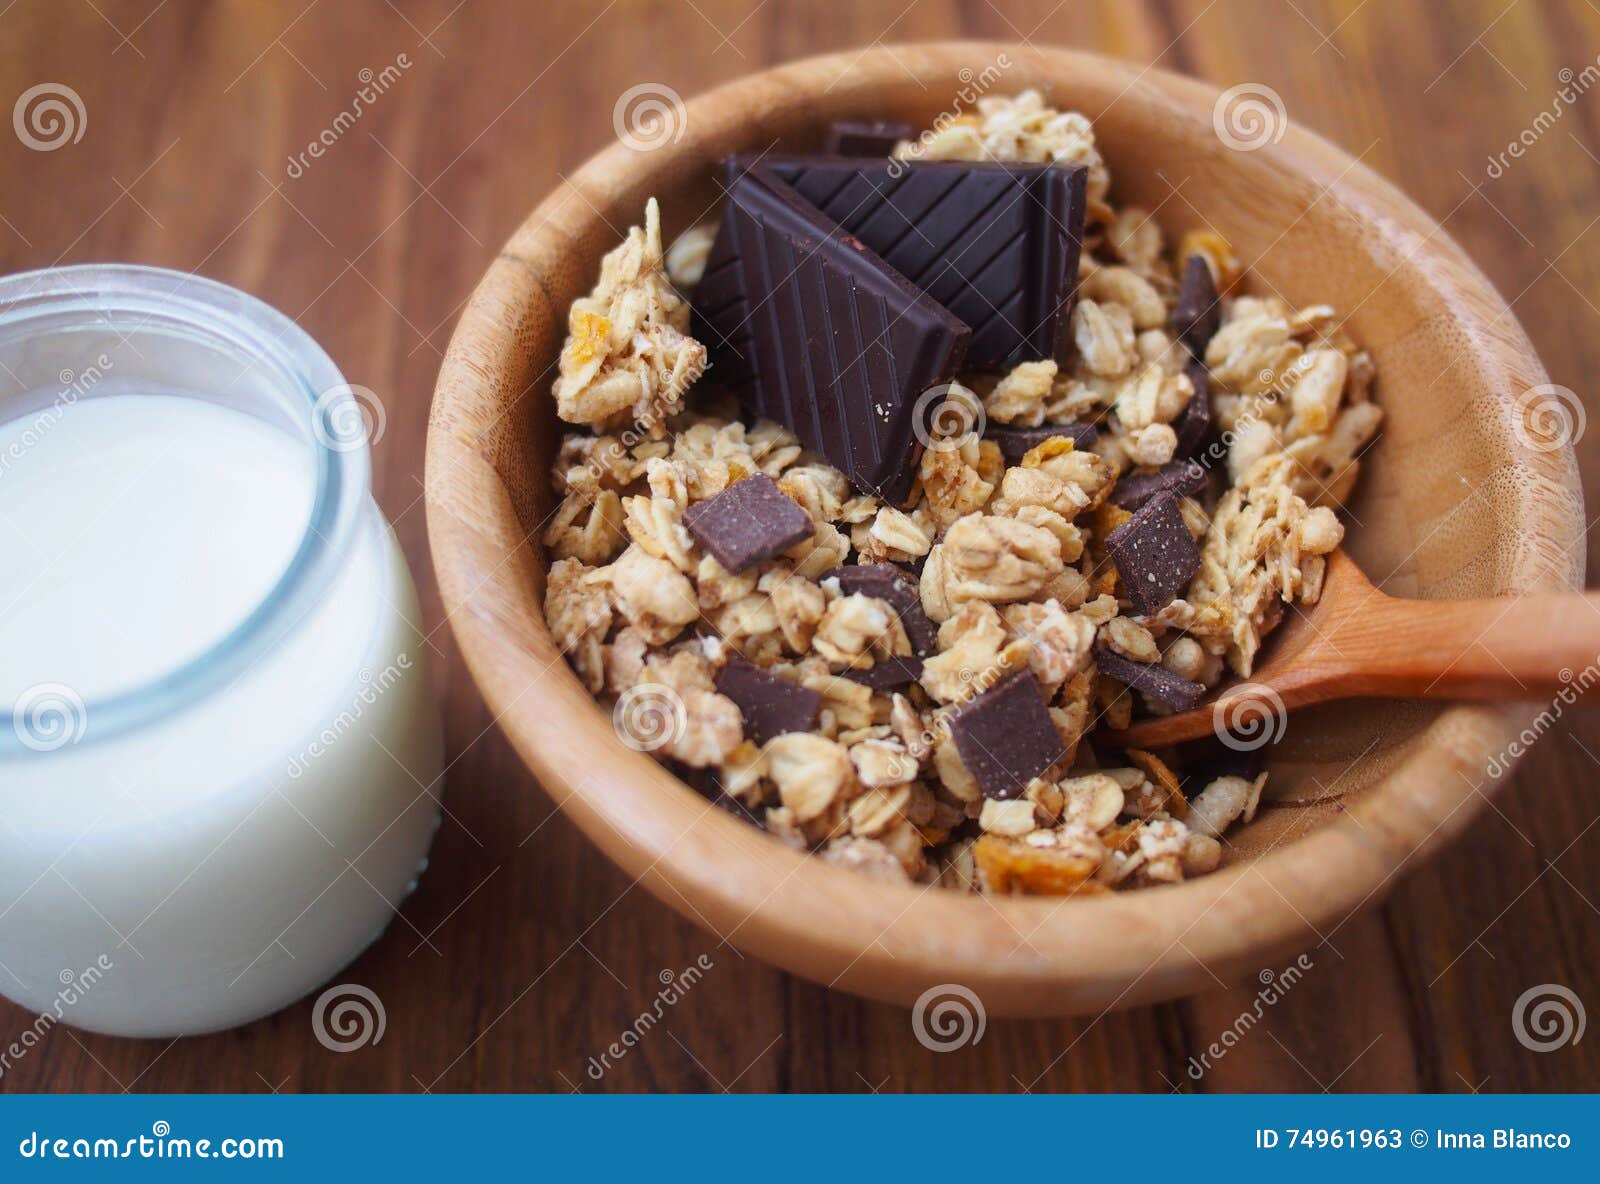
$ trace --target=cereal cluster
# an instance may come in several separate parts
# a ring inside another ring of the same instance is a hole
[[[1147,211],[1109,205],[1111,181],[1084,116],[1054,111],[1033,93],[980,100],[979,112],[896,150],[915,159],[1070,162],[1089,166],[1089,207],[1069,363],[1029,361],[1002,375],[965,375],[947,399],[999,429],[1094,424],[1096,439],[1048,434],[1009,463],[996,440],[975,431],[922,452],[910,498],[895,506],[863,493],[780,424],[744,421],[689,331],[686,297],[700,277],[714,228],[691,229],[664,256],[657,204],[604,261],[594,293],[573,303],[555,393],[559,417],[571,424],[552,472],[559,503],[543,538],[552,558],[544,609],[555,639],[590,692],[617,708],[645,693],[669,704],[669,725],[644,745],[783,842],[874,878],[996,893],[1071,894],[1175,882],[1219,866],[1225,829],[1254,817],[1266,777],[1218,776],[1188,795],[1160,756],[1132,749],[1112,761],[1086,742],[1096,728],[1125,728],[1135,710],[1172,710],[1100,669],[1135,664],[1210,688],[1231,672],[1248,678],[1261,643],[1291,602],[1314,603],[1343,528],[1334,512],[1356,481],[1359,454],[1378,429],[1371,359],[1344,335],[1330,307],[1293,308],[1277,297],[1239,294],[1240,264],[1219,234],[1199,228],[1171,244]],[[1108,536],[1133,516],[1113,495],[1181,458],[1179,432],[1201,360],[1210,383],[1213,433],[1193,458],[1212,474],[1210,489],[1185,487],[1174,522],[1198,544],[1199,573],[1157,612],[1140,613],[1108,551]],[[954,713],[1022,671],[1036,683],[1064,755],[1014,797],[986,794],[951,730]],[[805,514],[792,545],[732,572],[693,529],[692,509],[741,482],[769,480]],[[1194,360],[1174,327],[1184,260],[1201,257],[1220,296],[1220,323]],[[724,692],[734,671],[772,706],[769,725]],[[891,582],[851,580],[853,567],[883,564],[906,574],[907,598]],[[877,678],[911,661],[921,665],[914,679]]]

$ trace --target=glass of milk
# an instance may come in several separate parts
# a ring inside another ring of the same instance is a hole
[[[383,411],[370,392],[348,386],[328,356],[288,318],[243,293],[191,275],[138,267],[89,265],[0,278],[0,992],[25,1007],[91,1030],[133,1036],[192,1034],[237,1025],[281,1008],[328,981],[380,934],[421,873],[438,822],[442,743],[414,585],[394,536],[370,494],[368,428]]]

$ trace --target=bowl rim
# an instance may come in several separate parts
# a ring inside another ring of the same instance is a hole
[[[617,142],[596,154],[539,204],[492,262],[461,314],[441,368],[429,420],[425,481],[430,547],[445,609],[466,663],[497,722],[558,806],[628,875],[686,918],[732,944],[822,984],[905,1004],[936,983],[961,983],[977,991],[992,1014],[1069,1014],[1160,1000],[1211,986],[1320,939],[1462,831],[1506,780],[1475,787],[1470,776],[1529,723],[1536,704],[1448,705],[1398,763],[1334,818],[1248,862],[1179,885],[1080,900],[971,896],[912,886],[880,885],[787,848],[705,801],[654,760],[611,739],[574,763],[568,726],[601,712],[549,640],[540,604],[521,605],[502,588],[507,563],[538,563],[538,539],[524,536],[481,435],[498,356],[520,347],[520,317],[507,315],[507,287],[553,311],[543,258],[565,248],[618,171],[639,168],[639,152]],[[1093,70],[1185,114],[1213,110],[1222,92],[1204,82],[1082,51],[974,40],[883,46],[807,58],[735,79],[687,102],[688,147],[739,120],[758,94],[799,94],[850,74],[957,71],[977,56],[1004,53],[1059,77]],[[1437,288],[1468,334],[1471,363],[1533,386],[1548,380],[1528,338],[1492,285],[1435,221],[1391,184],[1318,135],[1292,122],[1269,150],[1291,170],[1340,185],[1336,199],[1392,235],[1423,239],[1453,266],[1438,269]],[[1584,513],[1551,497],[1543,508],[1523,507],[1572,559],[1529,569],[1520,591],[1580,586]],[[1582,494],[1571,449],[1526,456],[1560,492]],[[507,517],[515,531],[496,542],[478,524]],[[522,707],[532,674],[541,687],[539,712]],[[537,380],[522,393],[543,399],[545,385]],[[1509,406],[1496,408],[1510,437]],[[522,542],[504,555],[507,537]]]

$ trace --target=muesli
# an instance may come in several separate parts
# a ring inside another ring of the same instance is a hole
[[[664,253],[657,202],[604,262],[592,294],[574,302],[553,396],[567,432],[552,473],[558,504],[543,538],[551,559],[545,611],[554,636],[585,686],[613,710],[624,740],[672,764],[696,787],[790,845],[874,878],[996,893],[1075,894],[1177,882],[1219,866],[1224,832],[1255,815],[1266,774],[1219,776],[1188,784],[1157,754],[1095,746],[1096,734],[1194,703],[1229,673],[1248,679],[1261,644],[1291,603],[1314,604],[1343,527],[1336,515],[1380,422],[1371,358],[1344,334],[1335,309],[1248,293],[1230,244],[1206,226],[1170,238],[1147,210],[1118,205],[1088,119],[1050,108],[1035,92],[981,99],[977,113],[892,150],[856,126],[834,129],[831,155],[730,163],[723,222],[691,229]],[[1067,279],[1039,273],[1037,259],[1070,261]],[[967,366],[968,356],[1005,360],[1000,369]]]

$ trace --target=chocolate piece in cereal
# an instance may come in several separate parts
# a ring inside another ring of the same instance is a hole
[[[824,150],[825,154],[852,157],[889,156],[899,142],[913,138],[914,130],[910,124],[891,121],[836,121],[830,124]]]
[[[914,432],[917,401],[927,389],[951,382],[966,355],[970,329],[762,166],[755,166],[738,176],[728,191],[722,224],[705,273],[693,296],[697,324],[712,343],[718,377],[752,414],[784,422],[808,446],[820,452],[860,490],[897,504],[909,490],[920,449]]]
[[[847,668],[841,676],[876,690],[888,690],[911,685],[921,678],[923,670],[922,658],[914,656],[894,656],[879,660],[870,668]]]
[[[972,328],[967,365],[1000,372],[1026,361],[1067,358],[1070,348],[1069,316],[1077,286],[1084,223],[1087,171],[1084,167],[990,162],[908,163],[888,160],[765,156],[760,161],[849,233],[880,254],[886,262]]]
[[[711,498],[693,505],[683,512],[683,523],[691,535],[732,575],[776,556],[812,536],[814,527],[808,514],[769,477],[759,473],[739,481]]]
[[[1186,589],[1200,567],[1199,551],[1185,523],[1175,494],[1163,492],[1150,499],[1126,522],[1110,533],[1105,542],[1107,552],[1115,565],[1134,611],[1142,615],[1153,615],[1170,603]]]
[[[1021,669],[951,713],[948,726],[964,765],[986,798],[1005,800],[1018,798],[1032,781],[1062,758],[1064,747],[1031,671]]]
[[[1095,653],[1095,660],[1100,673],[1165,704],[1177,711],[1186,710],[1195,706],[1206,696],[1207,688],[1204,684],[1186,679],[1158,664],[1131,661],[1106,648],[1098,648]]]
[[[1211,269],[1205,257],[1197,253],[1188,256],[1183,265],[1178,300],[1173,316],[1173,326],[1178,335],[1194,356],[1203,357],[1208,343],[1218,330],[1222,319],[1222,308]]]
[[[1136,510],[1161,493],[1169,492],[1179,497],[1191,497],[1199,494],[1207,487],[1208,471],[1196,461],[1175,461],[1153,470],[1125,474],[1115,485],[1110,499],[1114,504],[1131,511]]]
[[[892,564],[862,564],[835,568],[823,574],[822,581],[837,580],[841,592],[847,595],[859,594],[884,601],[898,614],[915,654],[927,657],[936,649],[937,627],[929,620],[923,608],[918,580]]]
[[[1193,390],[1192,396],[1172,425],[1176,436],[1175,457],[1188,457],[1196,453],[1209,435],[1214,417],[1210,388],[1210,379],[1203,360],[1194,357],[1184,368],[1185,375],[1189,377]]]
[[[809,732],[816,727],[823,699],[818,692],[735,657],[717,675],[716,684],[718,692],[735,703],[743,717],[745,734],[757,744],[764,744],[774,736],[792,732]]]
[[[1062,437],[1072,440],[1075,447],[1080,450],[1092,449],[1098,439],[1098,431],[1094,424],[1078,422],[1055,424],[1034,428],[1018,428],[991,422],[985,426],[984,437],[997,443],[1006,465],[1016,466],[1028,452],[1051,438]]]

